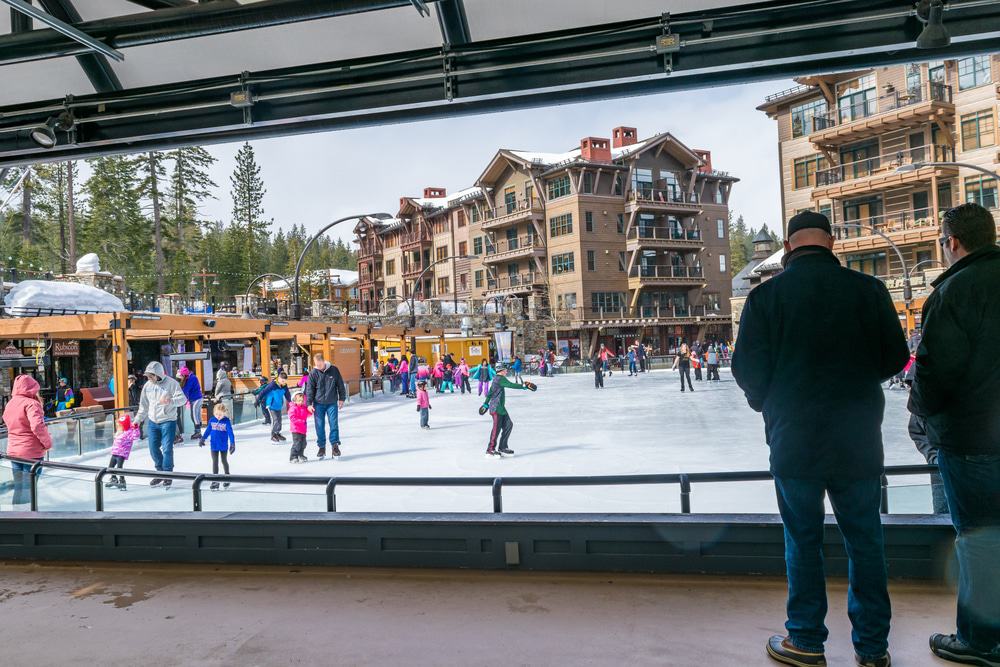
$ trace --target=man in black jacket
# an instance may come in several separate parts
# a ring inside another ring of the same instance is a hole
[[[937,448],[937,460],[956,533],[956,555],[959,567],[957,629],[956,635],[935,634],[930,638],[931,650],[942,659],[977,665],[1000,665],[1000,371],[996,351],[1000,336],[1000,249],[996,245],[996,227],[990,212],[977,204],[966,204],[949,210],[942,219],[940,244],[950,268],[932,283],[934,290],[923,306],[923,334],[917,350],[915,376],[909,402],[909,410],[924,421],[930,445]]]
[[[338,417],[338,412],[343,406],[348,394],[341,373],[337,367],[326,361],[322,353],[316,353],[314,357],[314,368],[310,371],[306,388],[306,403],[314,417],[318,449],[317,458],[325,458],[325,448],[327,440],[326,427],[328,421],[330,430],[329,439],[334,457],[341,456]]]
[[[880,478],[883,467],[882,426],[884,399],[881,383],[903,369],[909,358],[904,335],[886,285],[873,277],[844,268],[832,253],[833,241],[829,220],[821,214],[806,211],[790,219],[785,243],[784,272],[752,290],[745,302],[731,371],[753,409],[762,412],[780,513],[784,522],[786,563],[788,579],[787,637],[772,636],[766,648],[774,660],[793,665],[825,665],[823,646],[828,634],[824,621],[827,608],[823,565],[824,495],[828,495],[851,558],[849,604],[855,650],[860,665],[888,665],[887,640],[891,616],[880,514]]]

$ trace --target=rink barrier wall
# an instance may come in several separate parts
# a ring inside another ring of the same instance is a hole
[[[0,514],[0,560],[213,563],[294,566],[350,566],[654,573],[781,576],[785,574],[783,531],[780,516],[764,514],[404,514],[370,513],[171,513],[26,512]],[[942,579],[951,571],[954,531],[947,516],[883,516],[886,556],[891,577],[899,579]],[[846,577],[848,564],[842,538],[832,517],[827,517],[823,549],[827,574]]]
[[[412,487],[488,487],[491,491],[494,514],[503,514],[502,493],[504,486],[531,487],[664,485],[677,485],[679,489],[681,514],[691,514],[692,483],[703,483],[768,481],[774,478],[769,471],[739,471],[683,473],[580,476],[545,476],[505,477],[501,476],[411,477],[246,475],[210,474],[103,467],[52,461],[34,461],[0,454],[0,460],[30,464],[30,510],[39,512],[37,484],[39,474],[46,468],[94,475],[95,512],[104,511],[104,479],[106,475],[191,481],[192,512],[202,511],[203,486],[205,482],[228,482],[234,484],[255,484],[267,486],[324,486],[327,512],[336,513],[336,489],[341,486]],[[938,471],[936,464],[888,466],[881,477],[881,513],[889,514],[889,476],[929,475]]]

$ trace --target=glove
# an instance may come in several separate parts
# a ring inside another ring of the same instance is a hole
[[[537,390],[537,386],[534,383],[530,382],[523,382],[524,386],[529,390],[533,392]]]
[[[205,445],[206,444],[204,439],[200,439],[199,442],[199,447],[204,447]]]
[[[234,454],[236,450],[235,445],[231,445],[229,449],[229,454],[232,455]]]
[[[485,415],[488,410],[488,405],[485,404],[480,407],[478,411],[479,415]]]

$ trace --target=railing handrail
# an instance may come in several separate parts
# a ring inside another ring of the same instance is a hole
[[[110,469],[106,467],[19,458],[0,453],[0,459],[32,465],[31,506],[33,511],[37,511],[37,470],[45,468],[95,474],[95,511],[103,511],[103,478],[108,474],[192,481],[192,511],[201,511],[201,483],[206,480],[269,485],[324,485],[327,498],[327,511],[336,512],[335,491],[337,486],[395,486],[448,487],[488,486],[493,490],[494,513],[502,513],[502,486],[585,486],[679,484],[681,492],[681,513],[690,513],[690,485],[694,482],[704,483],[766,481],[773,478],[771,471],[731,471],[680,473],[511,477],[489,476],[461,477],[381,477],[365,476],[351,477],[329,476],[228,475],[121,468]],[[928,464],[885,466],[882,477],[882,497],[883,513],[888,511],[887,477],[937,473],[937,466]]]

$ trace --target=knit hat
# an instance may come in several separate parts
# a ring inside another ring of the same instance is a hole
[[[795,215],[789,220],[787,232],[787,238],[791,238],[793,234],[804,229],[819,229],[827,233],[832,235],[832,229],[828,218],[823,214],[812,211],[804,211]]]

